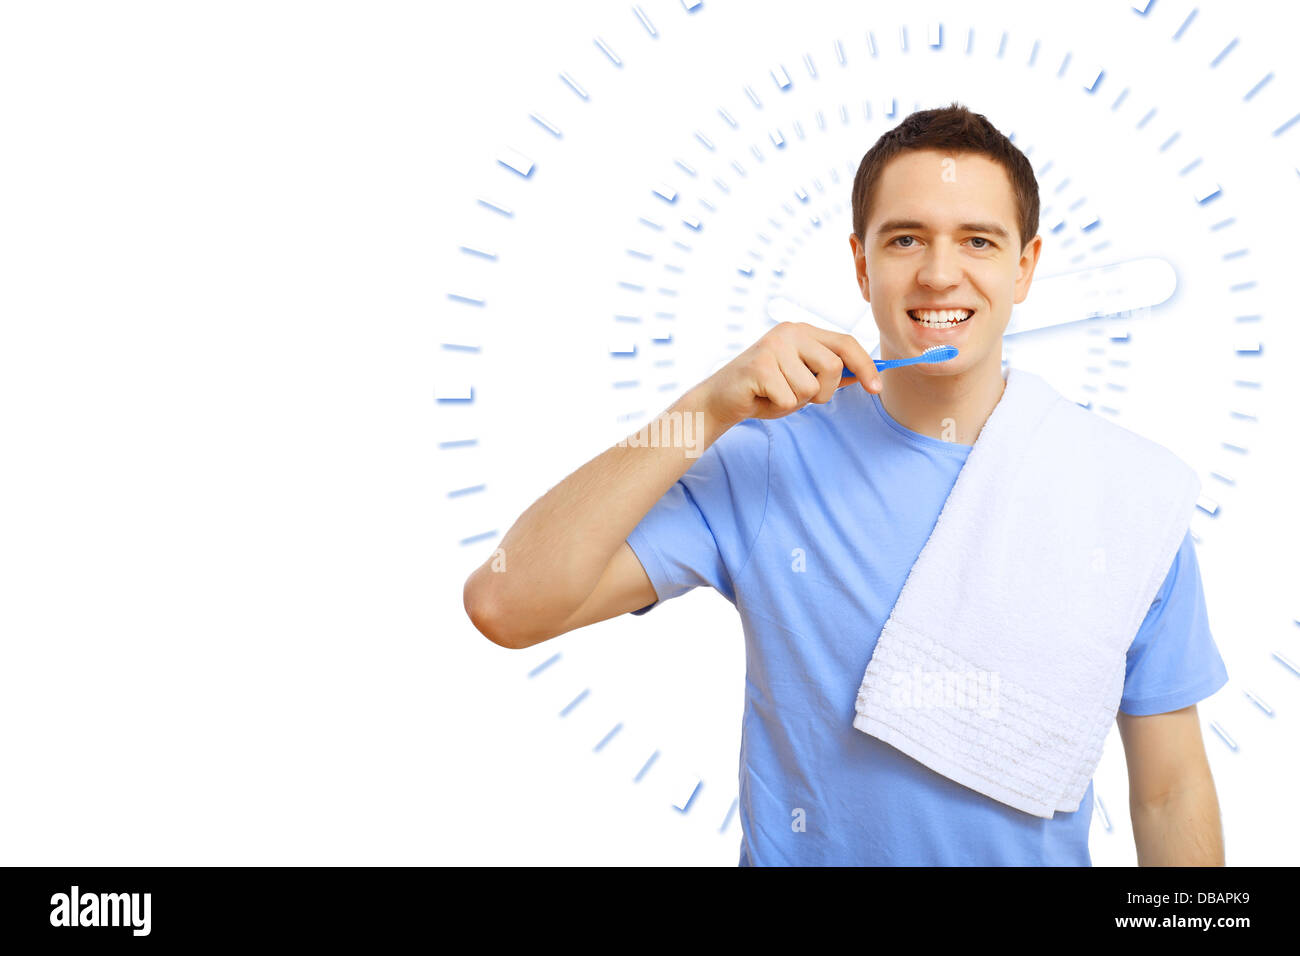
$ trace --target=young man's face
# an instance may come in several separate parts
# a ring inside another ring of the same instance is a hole
[[[877,183],[863,244],[850,235],[859,287],[870,305],[881,336],[881,358],[916,356],[932,345],[951,344],[959,349],[958,357],[942,363],[912,366],[924,374],[947,375],[965,371],[983,362],[1001,367],[1001,337],[1009,321],[1012,305],[1025,300],[1043,240],[1038,235],[1021,251],[1016,204],[1010,181],[1002,166],[983,155],[914,149],[891,159]],[[965,322],[946,328],[926,328],[909,316],[909,311],[925,306],[958,307],[975,311]]]

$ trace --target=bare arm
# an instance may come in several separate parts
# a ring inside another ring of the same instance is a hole
[[[497,552],[471,574],[464,588],[465,608],[476,627],[498,645],[522,649],[574,628],[651,604],[657,599],[653,587],[625,539],[655,503],[728,428],[704,407],[699,386],[683,395],[655,420],[671,423],[673,430],[650,423],[634,434],[646,445],[613,445],[553,487],[526,510],[505,535]],[[604,578],[605,584],[595,602],[590,600]],[[657,447],[648,446],[652,434],[660,439]]]
[[[797,411],[810,401],[828,403],[838,388],[858,385],[874,393],[881,389],[879,374],[867,351],[850,336],[799,323],[781,323],[708,379],[695,386],[636,434],[640,438],[659,437],[655,444],[626,442],[609,448],[557,484],[528,508],[508,531],[496,552],[466,580],[464,606],[475,627],[492,641],[507,648],[525,648],[576,628],[643,607],[658,599],[652,584],[625,539],[661,497],[730,426],[749,418],[779,418]],[[855,372],[857,378],[841,379],[845,367]],[[655,425],[666,421],[673,425],[672,430]]]
[[[1149,716],[1116,715],[1129,769],[1131,815],[1139,866],[1224,866],[1223,838],[1217,796],[1203,745],[1196,706],[1177,711]]]

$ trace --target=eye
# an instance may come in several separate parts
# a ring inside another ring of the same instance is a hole
[[[978,237],[972,237],[973,241],[977,241],[983,243],[983,245],[973,247],[981,251],[985,251],[997,246],[987,238],[976,236]],[[915,237],[910,235],[903,235],[897,237],[890,241],[890,245],[897,243],[904,239],[911,240],[915,240]],[[901,248],[911,248],[911,244],[907,246],[898,246]]]

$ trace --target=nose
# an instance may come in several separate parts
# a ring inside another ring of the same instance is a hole
[[[951,288],[960,282],[961,268],[958,251],[949,243],[942,241],[936,241],[926,250],[920,265],[917,277],[920,284],[937,289]]]

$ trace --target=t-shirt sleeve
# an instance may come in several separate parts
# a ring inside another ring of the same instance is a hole
[[[1119,710],[1127,714],[1141,716],[1168,712],[1187,707],[1215,693],[1227,683],[1228,673],[1210,631],[1199,566],[1189,530],[1176,554],[1166,578],[1127,653],[1126,674]]]
[[[647,513],[626,539],[647,573],[657,595],[657,601],[631,613],[644,614],[659,603],[703,585],[711,586],[735,603],[734,581],[744,569],[765,514],[770,478],[772,436],[762,419],[747,419],[730,428],[704,452]]]

